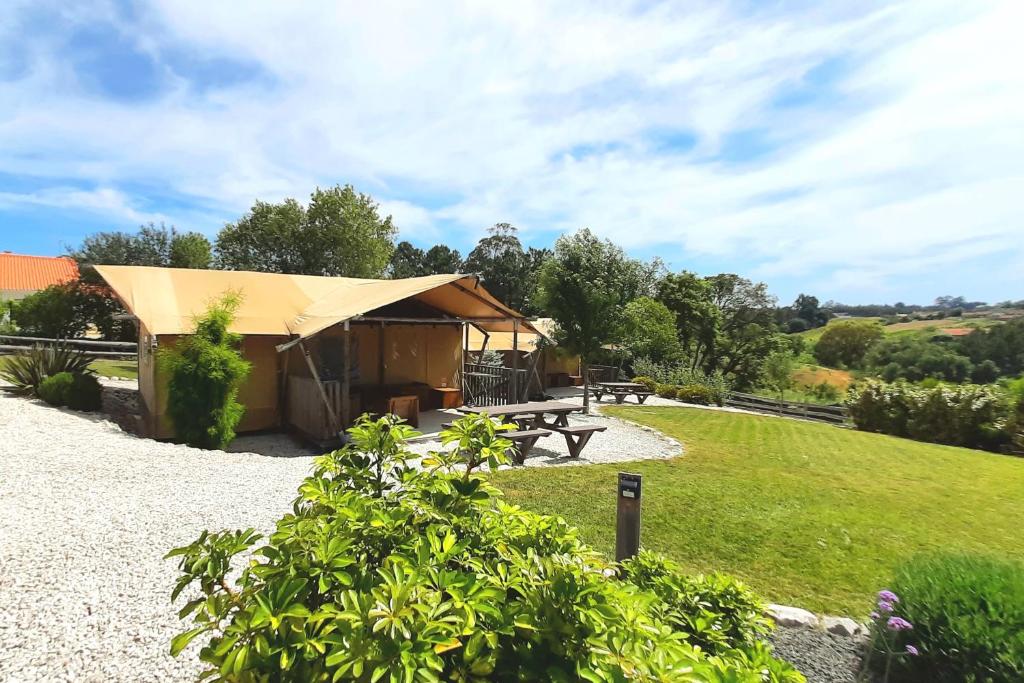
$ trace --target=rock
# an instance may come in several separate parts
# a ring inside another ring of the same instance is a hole
[[[821,620],[822,627],[828,632],[833,634],[847,637],[851,637],[860,635],[864,629],[859,623],[852,619],[847,617],[823,617]]]
[[[767,609],[768,614],[779,626],[789,628],[813,628],[818,626],[819,622],[818,617],[814,614],[806,610],[794,607],[780,605],[770,604]]]

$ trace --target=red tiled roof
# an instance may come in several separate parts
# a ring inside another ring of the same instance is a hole
[[[22,255],[3,251],[0,255],[0,291],[37,291],[52,285],[74,280],[79,277],[79,271],[75,261],[67,257],[51,257]]]

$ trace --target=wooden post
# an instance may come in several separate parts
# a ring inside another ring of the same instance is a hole
[[[511,389],[512,402],[516,403],[520,402],[518,388],[518,370],[519,366],[518,343],[518,335],[519,323],[518,319],[513,319],[513,343]]]
[[[381,321],[378,333],[378,385],[383,386],[385,383],[385,355],[386,351],[385,338],[385,322]]]
[[[351,424],[351,406],[350,393],[351,371],[351,338],[350,323],[347,319],[343,324],[343,356],[344,360],[343,364],[342,389],[341,403],[342,415],[341,417],[342,423],[339,429],[339,437],[341,432]]]
[[[330,428],[332,432],[339,432],[340,430],[337,416],[324,388],[314,364],[311,359],[309,352],[304,343],[300,341],[299,345],[311,374],[316,384],[325,407],[330,423]]]
[[[462,347],[460,351],[460,368],[458,384],[461,390],[463,402],[464,403],[466,394],[465,387],[466,355],[468,344],[468,324],[464,322],[462,324]]]
[[[621,562],[636,555],[639,549],[640,542],[642,475],[619,472],[618,476],[617,498],[616,539],[616,561]]]

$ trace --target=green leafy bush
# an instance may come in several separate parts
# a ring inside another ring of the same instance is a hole
[[[14,386],[14,391],[23,394],[35,394],[45,378],[64,372],[72,374],[83,374],[88,372],[88,366],[94,359],[91,355],[64,344],[46,345],[37,344],[27,351],[8,357],[5,365],[0,368],[0,377]]]
[[[849,320],[841,320],[828,325],[814,346],[813,353],[818,363],[830,367],[860,367],[869,349],[883,338],[882,326],[875,321]]]
[[[90,373],[73,375],[73,380],[67,400],[68,407],[81,411],[99,411],[102,407],[102,386],[96,377]]]
[[[669,398],[673,399],[676,398],[678,387],[672,384],[656,383],[654,391],[660,398]]]
[[[898,569],[892,589],[900,597],[894,612],[914,625],[912,630],[904,633],[905,638],[914,642],[919,654],[899,661],[895,666],[896,680],[983,683],[1024,681],[1024,565],[1014,562],[967,555],[931,555],[915,558]]]
[[[711,374],[707,374],[684,363],[658,363],[645,358],[640,358],[635,360],[633,364],[636,375],[645,378],[650,378],[654,383],[674,386],[699,385],[706,387],[712,396],[712,402],[722,406],[731,386],[721,373],[717,372]],[[656,385],[654,389],[657,392]]]
[[[678,565],[652,551],[642,550],[637,556],[622,563],[621,577],[641,588],[655,594],[659,600],[654,606],[656,615],[675,629],[687,634],[687,640],[713,655],[738,647],[752,647],[772,633],[772,625],[765,617],[765,606],[753,592],[733,577],[718,574],[690,576],[683,575]]]
[[[847,403],[852,420],[858,429],[911,438],[922,441],[978,448],[996,449],[1008,440],[1003,430],[1007,413],[1006,401],[998,391],[990,387],[974,385],[938,386],[931,388],[916,387],[903,382],[891,384],[870,380],[855,386],[848,392]]]
[[[393,416],[358,419],[347,447],[316,459],[315,472],[300,485],[298,500],[234,582],[231,561],[260,542],[253,530],[202,534],[193,544],[171,551],[183,572],[171,596],[189,598],[179,614],[194,626],[173,639],[170,652],[176,655],[196,637],[205,640],[199,656],[221,680],[250,681],[678,681],[803,681],[802,675],[772,656],[760,639],[764,623],[751,610],[756,601],[739,585],[724,579],[684,579],[670,565],[645,555],[616,575],[616,567],[579,541],[576,531],[559,518],[532,513],[511,505],[477,472],[482,465],[503,465],[511,442],[500,435],[503,428],[482,415],[470,415],[442,433],[443,450],[428,455],[414,468],[404,442],[416,433]]]
[[[712,392],[709,388],[701,385],[686,385],[679,387],[676,391],[675,398],[686,403],[701,405],[708,405],[712,403],[714,399]]]
[[[54,375],[44,378],[40,384],[37,391],[39,397],[47,403],[54,406],[64,406],[68,404],[74,381],[74,376],[68,372],[61,372]]]
[[[824,381],[807,387],[806,391],[819,400],[833,402],[838,402],[841,397],[841,392],[836,386],[828,382]]]
[[[250,363],[244,360],[239,350],[241,336],[228,331],[240,301],[238,295],[229,292],[195,321],[195,332],[182,338],[175,347],[160,352],[161,369],[169,374],[168,391],[168,410],[177,438],[190,445],[206,448],[223,448],[235,437],[235,430],[244,413],[244,406],[237,401],[238,389],[250,371]]]
[[[646,376],[637,376],[632,378],[632,382],[643,385],[650,391],[654,391],[656,387],[656,383],[654,379],[650,377]]]

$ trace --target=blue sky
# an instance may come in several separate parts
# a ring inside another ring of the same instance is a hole
[[[990,301],[1024,297],[1024,125],[1024,43],[1016,34],[1024,15],[1021,2],[640,2],[406,3],[122,1],[70,3],[8,0],[0,20],[0,249],[52,255],[97,230],[132,230],[141,222],[160,221],[213,236],[223,223],[239,217],[256,199],[306,198],[313,186],[348,182],[375,197],[409,240],[424,247],[440,241],[466,251],[493,222],[513,222],[529,245],[548,246],[562,232],[586,226],[644,258],[658,255],[674,268],[707,273],[727,271],[766,281],[783,302],[803,291],[844,302],[926,301],[945,293]]]

